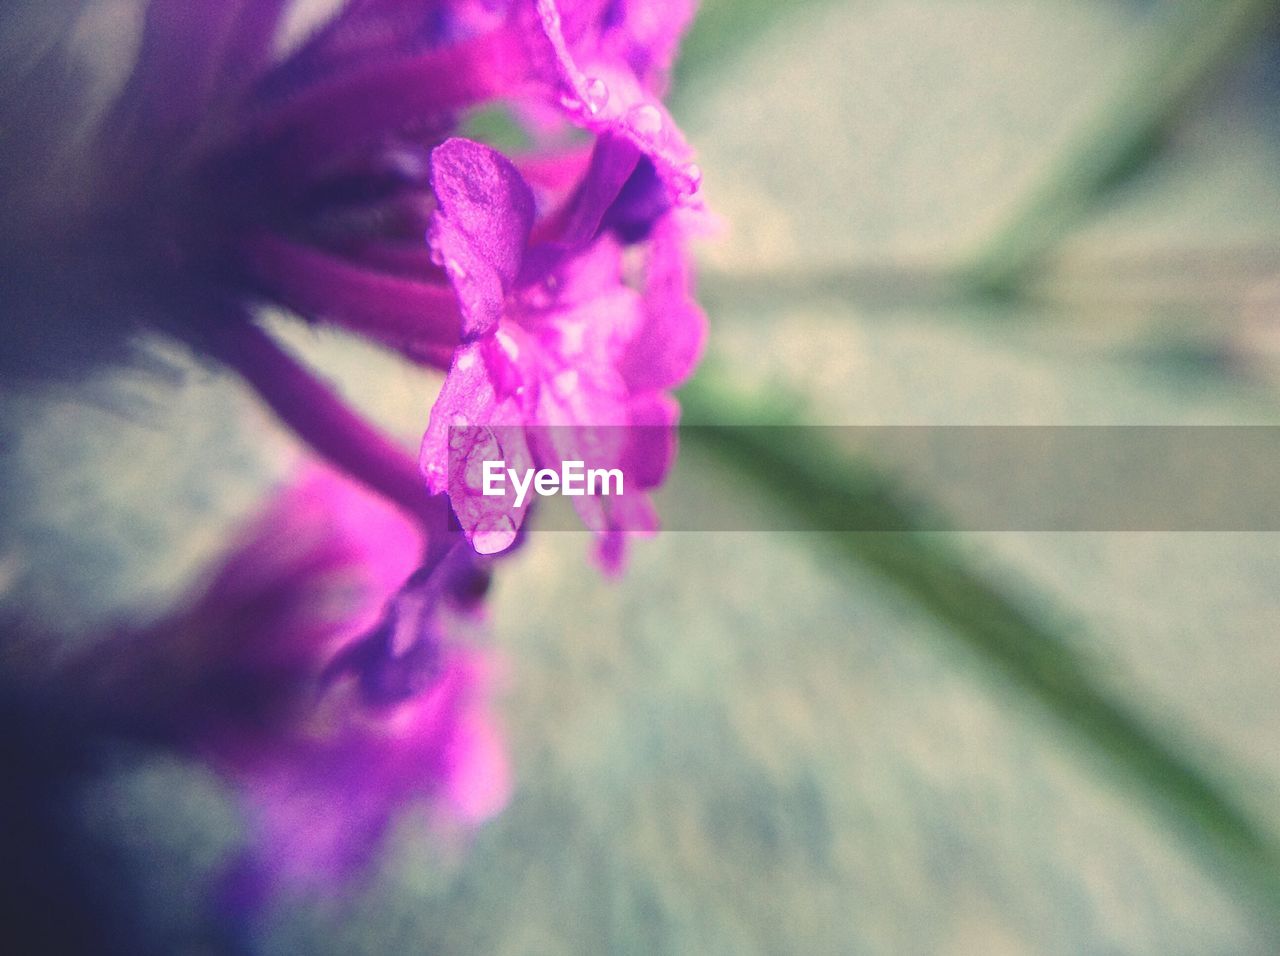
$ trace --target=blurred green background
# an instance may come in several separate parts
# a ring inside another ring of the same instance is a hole
[[[517,781],[510,807],[465,845],[441,845],[410,812],[368,886],[348,900],[300,900],[275,913],[256,940],[265,953],[1272,953],[1280,950],[1280,745],[1280,546],[1275,535],[1212,533],[980,533],[896,536],[675,532],[637,546],[626,577],[605,583],[588,563],[586,535],[537,533],[496,579],[492,640],[508,662],[501,708]],[[1276,424],[1280,339],[1280,23],[1266,3],[992,0],[770,3],[708,0],[677,77],[674,110],[699,150],[707,199],[725,227],[701,249],[701,297],[713,324],[708,360],[686,399],[701,420],[861,424]],[[124,371],[3,400],[6,541],[0,567],[3,601],[39,612],[65,640],[164,609],[285,471],[296,450],[239,384],[157,344],[175,376]],[[197,951],[209,882],[240,841],[231,795],[206,770],[171,759],[127,752],[82,795],[83,821],[126,909],[143,900],[139,932],[169,951]],[[281,325],[280,333],[409,443],[418,437],[437,382],[351,340]],[[721,452],[685,447],[681,479],[716,487],[741,509],[805,508]],[[840,485],[840,474],[809,475],[797,459],[796,481]]]

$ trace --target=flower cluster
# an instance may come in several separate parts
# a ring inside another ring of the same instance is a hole
[[[212,575],[179,608],[143,629],[124,629],[77,664],[76,686],[103,725],[121,733],[198,756],[223,773],[243,795],[254,840],[229,875],[234,902],[253,909],[271,892],[337,884],[354,874],[375,853],[396,809],[409,800],[426,800],[443,820],[467,823],[485,819],[502,807],[508,787],[505,755],[485,704],[496,662],[465,637],[478,626],[489,573],[482,560],[459,548],[429,571],[416,570],[422,554],[422,532],[396,508],[327,467],[312,463],[239,535]]]
[[[690,295],[683,245],[700,212],[698,168],[659,96],[692,3],[637,0],[352,0],[283,54],[275,48],[289,4],[277,0],[149,0],[135,69],[99,124],[87,168],[66,167],[33,148],[11,194],[9,235],[27,237],[26,248],[5,249],[12,274],[54,279],[13,291],[32,331],[45,325],[38,315],[96,316],[80,326],[161,327],[239,369],[296,431],[344,469],[418,512],[422,495],[447,494],[448,428],[459,423],[573,427],[671,423],[677,412],[667,393],[689,373],[701,349],[705,320]],[[342,415],[313,388],[306,401],[282,391],[276,379],[301,375],[247,327],[260,304],[280,305],[309,321],[342,327],[448,373],[421,448],[424,492],[415,492],[382,453],[357,450],[371,435],[336,436]],[[498,552],[513,542],[521,514],[482,515],[455,498],[455,509],[472,544]],[[522,145],[505,153],[456,134],[482,110],[504,117]],[[634,506],[592,524],[615,559],[624,512],[639,531],[653,524],[647,508]],[[42,62],[27,81],[33,96],[54,86]],[[504,449],[512,459],[553,454],[536,446]],[[64,342],[86,337],[57,329]]]
[[[460,434],[480,429],[504,460],[539,465],[574,457],[641,476],[640,486],[608,506],[585,501],[580,508],[605,569],[620,568],[625,536],[657,527],[646,493],[668,470],[678,409],[670,393],[697,363],[706,323],[692,296],[685,244],[704,216],[692,152],[661,100],[679,39],[693,13],[693,0],[349,0],[297,39],[286,27],[306,4],[277,0],[149,0],[141,5],[136,63],[115,96],[87,121],[72,106],[86,95],[70,62],[83,26],[74,22],[4,83],[0,151],[10,171],[0,189],[0,271],[16,334],[2,371],[10,378],[67,369],[89,356],[123,354],[136,330],[162,331],[233,368],[333,471],[313,474],[273,507],[189,608],[132,637],[128,668],[102,667],[104,695],[130,700],[125,723],[166,728],[168,741],[203,753],[247,790],[263,839],[289,845],[277,868],[345,873],[384,827],[389,804],[413,794],[435,793],[467,820],[490,814],[502,799],[505,770],[490,732],[472,717],[485,669],[450,636],[483,594],[482,555],[506,551],[518,539],[524,509],[477,496],[449,475]],[[373,427],[255,323],[264,305],[353,332],[445,374],[416,459]],[[314,609],[336,571],[359,578],[359,599],[329,621]],[[196,668],[185,683],[150,679],[185,651]],[[667,440],[603,441],[595,430],[620,428],[668,435]],[[396,510],[393,519],[356,500],[352,480]],[[501,127],[503,150],[467,132]],[[317,828],[310,807],[330,806],[332,829]],[[183,687],[177,699],[155,694],[165,686]]]

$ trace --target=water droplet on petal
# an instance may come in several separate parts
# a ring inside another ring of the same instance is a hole
[[[473,547],[479,554],[494,554],[506,550],[514,542],[516,535],[515,524],[509,516],[504,514],[486,517],[478,524],[471,537]]]
[[[464,372],[470,369],[475,364],[476,358],[474,351],[466,351],[458,357],[456,363],[458,370]]]
[[[601,78],[592,78],[587,81],[584,92],[584,102],[589,112],[593,115],[598,114],[608,102],[609,92],[607,84]]]
[[[656,107],[648,104],[633,107],[628,114],[628,122],[637,134],[648,139],[656,139],[663,131],[663,122],[662,115]]]
[[[451,418],[450,423],[452,427],[459,428],[466,428],[470,425],[470,421],[466,416],[460,413],[455,413]]]
[[[696,163],[689,163],[681,167],[677,175],[676,187],[679,200],[686,201],[696,194],[701,185],[702,177],[702,171]]]
[[[450,277],[456,281],[463,281],[467,278],[467,274],[465,270],[457,260],[451,258],[446,260],[445,265],[446,271]]]

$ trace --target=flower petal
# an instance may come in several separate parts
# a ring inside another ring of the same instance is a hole
[[[593,150],[590,164],[566,209],[563,224],[554,242],[571,247],[584,245],[594,238],[605,217],[634,172],[641,157],[640,151],[629,139],[607,132],[599,137]]]
[[[677,216],[669,213],[654,229],[650,239],[644,289],[644,322],[629,346],[623,366],[624,374],[633,391],[671,388],[683,382],[692,371],[702,353],[707,333],[706,316],[693,298],[691,270],[684,250],[682,230]]]
[[[660,89],[648,67],[639,75],[627,58],[620,55],[618,42],[610,41],[611,5],[599,11],[594,29],[584,28],[583,12],[567,5],[571,15],[565,19],[556,0],[536,0],[537,23],[549,46],[550,54],[561,90],[560,103],[575,124],[597,133],[611,132],[626,138],[651,159],[661,178],[677,201],[689,202],[700,186],[701,174],[692,158],[692,150],[658,96]],[[676,28],[682,28],[682,22],[676,19]],[[666,35],[660,31],[649,38]]]
[[[533,194],[514,165],[494,149],[468,140],[456,138],[447,140],[431,153],[431,183],[439,205],[430,229],[430,242],[437,261],[444,267],[458,296],[463,318],[463,339],[468,340],[496,329],[505,300],[519,274],[534,215]]]
[[[505,481],[503,495],[484,496],[483,461],[506,461],[506,467],[523,470],[533,466],[524,431],[527,403],[524,395],[536,396],[536,387],[525,388],[523,370],[494,337],[461,347],[433,408],[420,453],[420,465],[431,493],[447,492],[460,526],[477,552],[489,554],[506,550],[513,542],[530,503],[527,499],[517,506],[514,489]]]

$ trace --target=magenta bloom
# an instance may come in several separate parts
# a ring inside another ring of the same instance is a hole
[[[626,138],[649,157],[675,196],[685,199],[697,191],[702,174],[691,158],[692,152],[660,100],[679,41],[697,6],[692,0],[590,0],[558,4],[552,0],[537,0],[536,5],[543,35],[552,50],[554,76],[558,82],[560,103],[575,123],[600,135],[609,134]]]
[[[663,480],[672,459],[678,407],[670,393],[695,367],[706,323],[693,298],[685,242],[703,214],[694,155],[662,103],[667,74],[694,4],[680,0],[346,0],[328,20],[285,48],[280,37],[293,0],[147,0],[136,64],[117,94],[98,109],[78,86],[71,45],[89,32],[69,14],[64,35],[9,78],[0,107],[0,282],[10,327],[0,366],[5,379],[78,371],[86,362],[130,356],[135,333],[164,333],[236,371],[332,471],[315,471],[271,507],[185,609],[144,630],[129,629],[88,669],[108,724],[208,759],[243,793],[256,840],[248,869],[263,889],[346,877],[377,848],[393,811],[412,798],[427,802],[441,819],[477,821],[496,811],[506,796],[506,765],[483,706],[491,668],[467,641],[490,573],[481,556],[511,547],[527,506],[474,494],[466,465],[482,454],[539,467],[570,459],[627,473],[625,495],[574,501],[607,569],[620,567],[625,536],[658,526],[647,492]],[[257,323],[264,307],[347,330],[446,374],[440,396],[423,417],[419,458],[379,431]],[[532,144],[508,155],[460,136],[466,122],[488,108],[505,113]]]
[[[136,67],[99,125],[80,166],[54,156],[58,133],[0,141],[14,173],[0,220],[0,265],[19,281],[5,292],[20,335],[7,372],[37,371],[46,348],[110,355],[137,329],[160,329],[239,370],[286,423],[325,458],[402,507],[432,533],[436,557],[450,507],[475,547],[490,553],[508,547],[522,521],[521,509],[498,508],[447,488],[445,431],[452,422],[525,428],[671,426],[678,412],[668,392],[690,372],[700,349],[705,323],[689,294],[683,237],[701,210],[693,153],[661,102],[666,76],[694,5],[686,0],[352,0],[290,50],[276,52],[288,0],[149,0]],[[421,469],[255,327],[254,314],[264,304],[284,307],[311,322],[334,324],[448,373],[444,391],[425,425]],[[621,532],[656,526],[643,491],[665,473],[673,442],[616,440],[593,459],[634,468],[644,478],[624,500],[580,507],[587,526],[601,533],[606,564],[617,564]],[[493,105],[524,125],[535,147],[511,157],[453,136],[471,111]],[[61,116],[74,128],[74,111],[48,101],[54,90],[75,101],[57,54],[36,63],[15,100],[38,122]],[[504,451],[547,462],[605,440],[529,434]],[[23,109],[7,109],[6,123],[20,130]]]
[[[491,148],[463,140],[450,140],[432,154],[432,183],[439,203],[431,231],[431,245],[452,279],[462,306],[462,340],[434,409],[422,448],[422,464],[432,493],[450,492],[456,514],[478,551],[489,553],[506,549],[514,538],[524,510],[503,499],[484,498],[466,481],[449,482],[450,429],[487,425],[483,441],[471,442],[484,457],[522,466],[577,459],[602,468],[619,465],[649,486],[662,478],[669,449],[647,441],[629,441],[628,426],[641,426],[635,433],[674,424],[678,409],[665,391],[685,378],[701,351],[704,324],[700,312],[687,295],[676,217],[665,215],[649,238],[642,288],[628,286],[621,240],[604,231],[583,247],[565,244],[558,236],[535,244],[532,192],[513,164]],[[645,499],[636,495],[607,511],[600,498],[576,498],[588,526],[599,531],[652,530],[653,520]],[[465,454],[454,469],[466,470]]]
[[[464,548],[456,549],[430,573],[413,574],[421,559],[422,534],[393,507],[329,470],[312,467],[248,529],[202,590],[184,608],[141,632],[122,635],[83,669],[111,725],[205,758],[234,784],[243,797],[253,841],[237,879],[255,895],[280,889],[341,883],[375,853],[395,812],[412,800],[426,802],[441,820],[475,824],[498,811],[507,798],[508,774],[503,748],[486,708],[493,664],[465,638],[472,631],[488,574]]]

